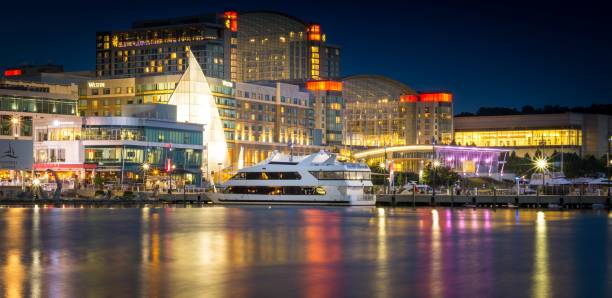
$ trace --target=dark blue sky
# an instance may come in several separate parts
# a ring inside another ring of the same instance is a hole
[[[561,2],[511,1],[470,1],[423,1],[398,3],[375,0],[365,4],[353,1],[210,1],[105,0],[101,1],[12,1],[2,4],[0,23],[2,42],[0,46],[0,68],[25,63],[61,63],[69,70],[94,69],[94,32],[128,27],[133,20],[169,17],[221,11],[227,8],[241,10],[274,10],[286,12],[308,21],[320,23],[329,41],[342,46],[342,74],[381,74],[397,79],[418,90],[449,90],[455,94],[456,112],[474,111],[481,106],[511,106],[556,104],[574,106],[595,103],[612,103],[612,19],[604,2],[577,1],[566,4]]]

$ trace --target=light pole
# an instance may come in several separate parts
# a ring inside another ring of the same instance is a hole
[[[541,157],[534,160],[534,164],[535,168],[541,172],[542,178],[542,194],[544,194],[545,177],[545,173],[548,167],[549,166],[548,161],[545,157]]]
[[[143,172],[143,177],[144,191],[148,190],[147,189],[147,182],[146,177],[148,169],[149,171],[150,165],[148,163],[144,163],[142,166]]]
[[[612,166],[612,161],[610,158],[610,151],[612,143],[612,134],[611,136],[609,132],[608,134],[610,135],[608,139],[608,143],[607,162],[607,201],[608,207],[610,207],[611,199],[610,189],[611,185],[611,180],[612,178],[610,173],[610,169]]]
[[[219,172],[219,186],[222,182],[222,176],[221,169],[222,163],[218,163],[217,166],[218,164]]]
[[[438,160],[434,160],[432,163],[432,193],[434,198],[435,198],[436,190],[436,179],[437,169],[440,165],[440,163]]]

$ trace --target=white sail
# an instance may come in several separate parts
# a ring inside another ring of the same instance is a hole
[[[205,160],[204,165],[207,170],[208,177],[211,171],[219,169],[219,164],[223,168],[228,167],[227,154],[228,148],[221,119],[213,96],[206,78],[197,60],[192,52],[188,52],[189,58],[189,63],[185,72],[182,76],[170,98],[168,104],[177,106],[177,122],[184,122],[201,124],[204,126],[203,141],[207,151],[204,155]]]

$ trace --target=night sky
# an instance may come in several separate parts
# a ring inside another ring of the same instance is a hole
[[[95,31],[128,28],[133,20],[172,17],[222,11],[227,8],[241,10],[270,10],[281,11],[311,22],[320,23],[330,42],[342,46],[342,74],[381,74],[397,79],[417,90],[448,90],[455,94],[456,112],[474,111],[481,106],[497,106],[520,107],[527,104],[538,106],[553,104],[573,106],[595,103],[612,103],[612,18],[603,2],[576,1],[566,4],[561,2],[511,1],[504,5],[501,1],[470,1],[422,1],[401,3],[375,1],[362,5],[357,1],[193,1],[189,0],[173,1],[125,1],[105,0],[101,1],[4,1],[0,13],[0,29],[3,37],[0,46],[0,68],[26,63],[55,63],[64,65],[67,70],[93,69],[95,65]]]

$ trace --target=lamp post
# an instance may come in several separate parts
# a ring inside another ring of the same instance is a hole
[[[438,160],[434,160],[432,163],[432,193],[433,197],[435,198],[436,190],[436,180],[437,169],[440,165],[440,163]]]
[[[610,173],[610,169],[612,166],[612,161],[610,158],[610,151],[612,143],[612,134],[611,136],[609,132],[608,134],[610,135],[608,139],[608,143],[607,162],[607,203],[609,208],[610,208],[611,198],[610,190],[611,184],[611,180],[612,178]]]
[[[548,167],[549,166],[548,161],[545,157],[542,157],[535,160],[534,163],[535,168],[541,172],[542,178],[542,195],[544,191],[545,179],[545,173]]]
[[[222,168],[221,170],[222,163],[220,163],[216,164],[218,165],[219,171],[219,186],[222,182],[222,174],[221,172]]]
[[[147,172],[150,168],[150,165],[148,163],[144,163],[142,166],[143,172],[143,177],[144,191],[148,190],[147,189],[147,182],[146,178]]]

